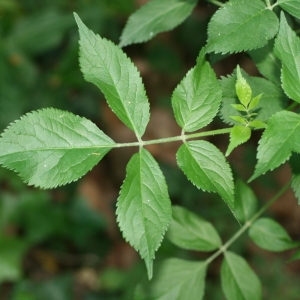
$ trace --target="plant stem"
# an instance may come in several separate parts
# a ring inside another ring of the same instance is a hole
[[[224,3],[221,2],[216,0],[206,0],[209,2],[216,5],[217,6],[221,7]]]
[[[247,229],[251,227],[255,220],[259,218],[267,209],[271,204],[272,204],[287,191],[290,186],[290,182],[287,183],[287,184],[280,189],[280,191],[275,194],[265,205],[244,224],[244,226],[239,229],[222,247],[208,258],[208,259],[204,262],[208,264],[211,263],[214,259],[227,250],[228,247],[244,233]]]
[[[286,110],[291,111],[300,104],[296,102],[293,102],[291,105],[286,108]]]
[[[211,136],[216,135],[229,133],[231,132],[231,128],[224,128],[226,129],[221,129],[203,132],[198,133],[188,134],[172,137],[165,138],[147,141],[138,142],[126,143],[119,143],[114,145],[113,147],[115,148],[126,147],[137,146],[141,146],[155,144],[179,141],[195,138],[207,136]]]

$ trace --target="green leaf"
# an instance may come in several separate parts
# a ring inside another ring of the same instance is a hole
[[[176,120],[183,130],[188,132],[195,131],[205,126],[211,122],[218,112],[222,96],[221,88],[214,72],[209,63],[204,60],[205,56],[203,49],[198,58],[196,67],[195,67],[188,72],[186,76],[175,89],[172,96],[172,104]]]
[[[237,110],[240,111],[246,112],[247,110],[243,105],[239,104],[231,104],[232,107]]]
[[[14,237],[10,237],[1,235],[0,238],[0,284],[4,281],[16,281],[21,279],[22,273],[22,259],[26,252],[28,247],[27,243]]]
[[[221,278],[222,288],[225,295],[228,300],[262,300],[262,289],[261,284],[257,276],[249,266],[245,259],[240,256],[228,251],[229,252],[225,252],[225,256],[221,268]]]
[[[256,212],[257,204],[257,200],[255,195],[251,188],[242,181],[243,180],[238,179],[235,185],[235,202],[234,211],[235,215],[239,221],[244,222],[248,221],[254,214]]]
[[[258,114],[255,120],[266,121],[273,115],[277,112],[283,110],[287,105],[287,98],[282,89],[271,82],[263,78],[256,77],[252,77],[248,75],[242,71],[243,76],[251,87],[253,95],[263,94],[258,105],[255,110]],[[228,117],[239,114],[243,116],[244,114],[238,112],[230,105],[240,103],[236,95],[235,90],[236,75],[235,74],[228,77],[223,77],[220,81],[222,88],[223,97],[220,112],[221,117],[225,123],[232,125],[237,124]]]
[[[296,260],[300,260],[300,250],[298,250],[298,252],[297,250],[289,260],[288,262],[290,262]]]
[[[31,112],[27,114],[7,128],[1,136],[0,143],[0,162],[4,167],[16,171],[26,183],[43,188],[51,188],[77,180],[94,167],[111,148],[115,145],[114,141],[104,134],[97,126],[87,119],[74,115],[68,112],[50,108]]]
[[[208,142],[204,141],[191,141],[182,145],[177,152],[177,161],[178,165],[192,183],[200,189],[210,192],[217,192],[231,209],[234,207],[234,188],[232,175],[230,167],[226,161],[224,155],[215,146]]]
[[[272,40],[273,41],[269,41],[267,45],[262,48],[256,49],[248,52],[258,69],[261,74],[268,79],[274,83],[278,86],[280,85],[281,64],[280,60],[276,57],[273,51],[274,45],[274,41]]]
[[[241,71],[239,66],[237,66],[237,79],[235,87],[236,93],[241,103],[244,107],[247,107],[250,101],[251,101],[252,93],[251,87],[249,85],[243,76],[242,77]]]
[[[175,258],[171,258],[162,262],[158,267],[158,272],[152,281],[146,285],[142,286],[139,286],[140,289],[138,297],[137,294],[134,299],[137,300],[148,300],[152,299],[159,300],[166,300],[173,299],[171,300],[195,299],[199,300],[203,299],[205,283],[205,279],[207,264],[203,262],[197,262],[187,261]]]
[[[147,150],[141,148],[141,151],[133,156],[128,163],[126,170],[126,177],[122,186],[118,200],[117,207],[117,220],[125,238],[140,254],[146,265],[149,279],[152,277],[152,266],[155,254],[160,245],[164,235],[171,221],[171,205],[166,184],[165,179],[157,163]]]
[[[222,5],[222,6],[213,16],[209,24],[208,31],[207,52],[226,53],[240,52],[257,48],[263,47],[268,41],[274,37],[278,29],[278,19],[275,13],[266,8],[265,4],[260,0],[242,1],[244,0],[231,0]],[[247,33],[247,37],[245,39],[245,33]]]
[[[270,118],[267,129],[264,132],[259,142],[257,157],[258,161],[256,165],[254,174],[249,180],[249,182],[255,179],[268,171],[276,168],[286,161],[291,155],[292,151],[300,152],[299,136],[300,134],[300,116],[294,112],[282,111]]]
[[[249,121],[248,126],[255,128],[253,129],[262,129],[267,128],[267,124],[263,122],[258,120],[255,120],[250,122]]]
[[[293,153],[289,161],[290,166],[292,171],[292,179],[291,186],[294,192],[297,199],[298,199],[298,203],[300,206],[300,154],[296,153]]]
[[[266,250],[278,252],[288,250],[296,247],[300,245],[300,243],[292,241],[290,237],[284,228],[279,224],[273,220],[268,218],[260,218],[251,226],[249,231],[249,235],[254,242],[260,247]]]
[[[244,117],[238,116],[229,116],[229,118],[239,123],[247,125],[247,122]]]
[[[122,47],[134,43],[139,43],[148,41],[156,35],[161,32],[170,30],[182,23],[191,13],[197,3],[197,0],[151,0],[130,16],[130,17],[122,33],[120,40],[120,46]]]
[[[252,99],[248,107],[249,110],[251,110],[257,107],[259,103],[262,96],[262,94],[260,94],[258,95]]]
[[[204,251],[212,251],[218,249],[222,244],[221,240],[217,232],[211,223],[210,223],[191,212],[182,207],[178,206],[173,206],[173,215],[171,223],[167,232],[167,238],[174,244],[181,248],[189,250]]]
[[[250,139],[251,135],[251,129],[247,126],[241,126],[237,125],[233,127],[230,133],[230,142],[227,150],[225,156],[227,156],[231,153],[233,149],[242,144],[246,142]]]
[[[134,131],[138,138],[142,137],[149,120],[149,104],[141,78],[137,69],[123,51],[111,42],[95,34],[84,25],[78,16],[74,14],[79,29],[80,37],[80,55],[79,59],[82,72],[86,80],[95,84],[103,92],[110,107],[125,125]]]
[[[295,17],[300,19],[300,4],[299,0],[282,0],[278,1],[279,6],[283,9],[287,11],[287,12]]]
[[[282,63],[282,75],[281,73],[282,86],[286,94],[291,98],[300,104],[300,87],[299,83],[300,79],[300,62],[299,58],[300,46],[300,40],[297,36],[295,32],[291,29],[287,22],[283,12],[281,14],[279,32],[275,41],[275,45],[274,52],[281,61]]]

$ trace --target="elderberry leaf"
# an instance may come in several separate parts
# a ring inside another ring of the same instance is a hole
[[[243,180],[238,179],[236,182],[235,187],[235,204],[234,211],[235,215],[239,221],[244,222],[248,221],[254,214],[256,210],[257,204],[257,200],[255,195],[251,188],[242,181]]]
[[[300,40],[297,36],[295,32],[289,26],[285,17],[284,13],[282,11],[280,19],[280,26],[278,34],[275,43],[274,52],[277,57],[281,60],[282,64],[281,76],[282,86],[286,94],[291,98],[300,104],[300,87],[299,83],[300,79],[300,59],[299,55],[300,51]]]
[[[234,300],[262,300],[262,288],[260,280],[254,272],[250,267],[247,262],[244,258],[232,252],[229,251],[225,252],[223,261],[221,267],[221,282],[223,291],[227,299]]]
[[[256,220],[250,228],[249,233],[250,238],[253,240],[256,245],[263,249],[271,251],[278,252],[288,250],[296,247],[300,245],[300,243],[292,241],[290,237],[284,228],[278,223],[272,219],[268,218],[261,218]]]
[[[295,17],[300,19],[300,4],[299,0],[281,0],[279,1],[278,2],[279,6],[290,14],[294,16]]]
[[[273,51],[274,45],[274,40],[270,40],[267,45],[261,48],[250,51],[248,53],[254,62],[258,69],[261,74],[266,78],[274,83],[278,86],[280,85],[281,62],[280,61],[276,56]]]
[[[197,0],[151,0],[130,16],[130,17],[122,33],[120,40],[120,47],[123,47],[133,43],[137,43],[146,42],[161,32],[170,30],[182,23],[191,13],[197,3]]]
[[[117,204],[117,220],[124,237],[140,254],[146,265],[149,279],[152,279],[152,267],[155,254],[161,243],[164,235],[171,221],[172,210],[166,183],[163,174],[160,169],[158,164],[147,150],[143,149],[138,153],[133,155],[128,164],[126,170],[126,177],[121,189]]]
[[[262,94],[259,104],[255,107],[253,111],[259,114],[255,118],[255,120],[266,121],[273,115],[277,112],[282,111],[286,107],[287,103],[287,98],[280,87],[277,86],[273,83],[263,78],[249,76],[245,72],[241,71],[243,76],[249,84],[252,90],[252,94],[255,96]],[[220,81],[222,88],[222,93],[223,95],[221,108],[219,112],[221,117],[224,122],[230,125],[235,125],[236,123],[229,116],[237,115],[244,116],[243,112],[237,112],[237,110],[230,105],[234,104],[238,104],[239,101],[236,95],[235,90],[236,75],[234,74],[227,77],[223,77]]]
[[[247,126],[246,126],[237,125],[233,127],[230,133],[230,142],[227,150],[225,156],[227,156],[231,153],[233,149],[242,144],[246,142],[250,139],[251,135],[251,129]]]
[[[25,115],[19,120],[11,124],[2,134],[0,140],[0,162],[4,167],[16,171],[25,182],[31,185],[43,188],[53,188],[77,180],[94,167],[111,148],[115,145],[114,141],[104,134],[97,126],[87,119],[80,117],[68,112],[50,108],[34,111]]]
[[[134,300],[147,300],[151,299],[160,300],[166,300],[170,299],[174,300],[191,299],[195,299],[199,300],[203,299],[205,283],[205,278],[207,267],[207,263],[200,261],[188,261],[176,258],[171,258],[165,260],[158,265],[158,270],[156,276],[149,282],[138,286],[139,291],[135,293]]]
[[[150,114],[149,111],[149,105],[144,86],[139,73],[137,69],[124,52],[117,46],[110,41],[95,34],[84,25],[76,13],[74,15],[79,28],[80,40],[80,53],[79,58],[81,70],[84,76],[85,80],[95,84],[104,94],[109,106],[123,123],[135,132],[138,138],[142,136],[148,123]]]
[[[167,237],[171,242],[177,246],[187,250],[204,251],[212,251],[217,249],[223,244],[215,228],[209,222],[195,214],[182,207],[178,206],[173,206],[173,214],[171,223],[167,232]]]
[[[292,179],[291,186],[294,192],[295,196],[298,200],[298,204],[300,205],[300,154],[298,153],[293,153],[289,161],[289,164],[291,168],[292,172]]]
[[[234,205],[234,187],[232,173],[229,165],[220,150],[210,143],[205,141],[189,141],[182,145],[177,152],[177,164],[187,177],[196,187],[205,191],[218,193],[232,210]]]
[[[300,151],[300,143],[299,139],[300,131],[300,116],[293,112],[283,111],[277,113],[272,117],[269,120],[267,128],[264,132],[259,142],[257,157],[258,161],[255,168],[255,172],[249,180],[249,182],[255,179],[268,171],[276,168],[289,159],[293,151],[299,153]]]
[[[250,50],[264,46],[268,41],[274,37],[278,29],[278,18],[274,12],[266,8],[265,4],[260,0],[253,0],[249,1],[239,0],[231,0],[222,5],[213,16],[209,23],[208,30],[207,52],[213,52],[217,53],[221,52],[223,54]],[[247,37],[245,37],[245,33],[247,33]]]
[[[176,121],[185,132],[190,132],[198,130],[207,125],[211,122],[218,112],[222,96],[221,87],[216,77],[215,73],[207,61],[205,61],[205,55],[203,50],[202,50],[197,60],[197,65],[188,72],[186,76],[175,89],[172,96],[172,104]]]

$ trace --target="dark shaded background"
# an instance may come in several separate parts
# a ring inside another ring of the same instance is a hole
[[[125,243],[116,224],[115,205],[119,190],[125,175],[125,168],[130,156],[138,150],[136,148],[113,149],[89,174],[79,181],[50,191],[45,191],[27,187],[13,172],[0,168],[0,300],[131,299],[134,286],[146,272],[144,265],[131,247]],[[78,34],[72,11],[77,12],[87,26],[97,33],[117,43],[128,16],[146,1],[122,0],[19,0],[0,0],[0,123],[1,131],[11,122],[29,111],[49,107],[67,110],[90,119],[117,142],[136,141],[133,133],[123,125],[109,109],[100,91],[93,85],[85,82],[78,66]],[[173,31],[161,34],[146,44],[128,46],[124,50],[135,63],[142,75],[151,105],[151,119],[144,138],[146,140],[177,135],[181,133],[172,115],[170,96],[175,87],[195,62],[200,49],[205,44],[207,24],[216,7],[200,1],[191,17]],[[225,242],[239,228],[228,209],[217,196],[197,190],[176,167],[175,154],[180,143],[169,143],[147,147],[159,162],[166,177],[172,202],[186,207],[212,222]],[[277,254],[273,254],[256,247],[245,234],[231,248],[246,258],[257,273],[263,284],[264,299],[299,299],[300,291],[299,280],[300,262],[285,263],[294,251]],[[293,239],[300,239],[300,210],[293,193],[289,191],[273,205],[267,215],[273,217],[286,227]],[[255,153],[259,136],[258,132],[247,144],[236,149],[229,157],[235,176],[247,180],[252,174],[256,160]],[[290,179],[290,171],[287,165],[255,181],[252,186],[258,196],[260,204],[266,201]],[[218,76],[230,74],[238,63],[249,74],[259,76],[255,67],[246,54],[237,54],[213,64]],[[208,272],[205,299],[223,299],[219,276],[220,257],[210,267]],[[169,257],[181,257],[187,259],[205,259],[207,254],[180,250],[165,240],[157,254],[157,260]],[[224,152],[228,144],[228,136],[209,139]],[[227,127],[218,119],[208,129]]]

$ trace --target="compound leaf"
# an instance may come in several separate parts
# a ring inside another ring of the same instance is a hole
[[[204,60],[204,51],[202,50],[197,60],[197,65],[188,72],[186,76],[175,89],[172,96],[172,104],[176,120],[183,130],[187,132],[195,131],[205,126],[211,122],[218,112],[222,96],[221,87],[216,77],[215,73],[209,64],[209,63]]]
[[[281,61],[282,63],[282,69],[281,74],[282,86],[286,94],[291,98],[300,104],[300,87],[299,83],[300,79],[300,59],[299,55],[300,51],[300,40],[296,33],[292,30],[288,24],[283,12],[281,14],[279,32],[275,41],[275,45],[274,52]]]
[[[161,171],[158,164],[147,150],[143,149],[138,153],[132,156],[128,164],[126,170],[126,177],[122,186],[118,200],[117,207],[117,220],[125,238],[140,254],[144,260],[148,271],[148,276],[150,280],[152,276],[152,266],[155,255],[155,251],[159,248],[165,232],[171,221],[171,205],[164,176]]]
[[[225,252],[225,256],[221,268],[221,278],[222,288],[225,295],[228,300],[262,300],[262,289],[261,284],[257,276],[249,266],[245,259],[240,256],[228,251],[229,252]]]
[[[0,143],[0,162],[4,167],[16,171],[26,183],[43,188],[51,188],[77,180],[85,174],[100,161],[103,156],[116,144],[107,136],[94,124],[90,121],[86,119],[67,112],[51,108],[31,112],[27,114],[7,128],[1,136]]]
[[[197,2],[197,0],[151,0],[130,16],[130,17],[122,33],[120,40],[120,46],[122,47],[134,43],[139,43],[148,41],[156,35],[161,32],[170,30],[182,23],[191,13]]]
[[[84,25],[76,13],[74,15],[79,28],[80,40],[80,55],[79,59],[82,72],[86,81],[93,83],[103,92],[110,107],[125,125],[134,131],[138,138],[142,137],[149,120],[149,104],[141,78],[138,70],[122,50],[110,41],[95,34]]]
[[[257,201],[256,197],[254,193],[251,188],[242,181],[243,180],[238,179],[235,185],[235,202],[234,211],[235,215],[239,221],[244,222],[248,221],[253,215],[255,213],[257,205]]]
[[[222,6],[213,16],[208,27],[208,31],[207,52],[223,53],[230,53],[250,50],[264,46],[268,41],[274,37],[278,29],[278,19],[275,13],[266,8],[265,4],[260,0],[242,1],[244,0],[231,0]],[[245,38],[245,33],[247,33],[247,38]]]
[[[291,155],[292,151],[300,153],[300,144],[299,140],[300,130],[300,116],[296,113],[285,111],[277,113],[269,119],[268,126],[259,142],[257,157],[258,161],[256,165],[254,175],[248,180],[251,181],[268,171],[276,168],[286,161]]]
[[[299,242],[292,241],[290,237],[284,228],[274,220],[267,218],[260,218],[252,225],[249,231],[249,235],[254,242],[260,247],[266,250],[278,252],[288,250],[295,247],[299,246]]]
[[[282,9],[283,9],[289,13],[290,14],[300,19],[300,4],[299,0],[279,0],[278,3]]]
[[[230,133],[230,142],[227,150],[225,155],[227,156],[231,153],[233,149],[242,144],[246,142],[250,139],[251,135],[251,129],[247,126],[246,126],[237,125],[233,127]]]
[[[236,91],[238,98],[244,107],[247,107],[251,100],[252,96],[252,92],[251,88],[243,76],[242,77],[241,71],[239,66],[237,66],[237,80],[235,85]]]
[[[167,238],[174,244],[181,248],[189,250],[204,251],[212,251],[218,249],[222,244],[220,237],[215,229],[212,224],[193,213],[180,206],[173,206],[173,214],[171,223],[167,232]]]
[[[231,209],[234,207],[234,187],[232,175],[230,167],[226,161],[224,156],[220,151],[220,150],[210,143],[205,141],[190,141],[182,145],[177,152],[177,161],[178,165],[192,183],[200,189],[210,192],[215,192],[219,194]]]
[[[203,299],[205,283],[205,279],[207,264],[203,262],[193,262],[175,258],[165,259],[158,267],[158,270],[156,275],[150,283],[139,286],[140,290],[139,295],[134,298],[136,300],[147,300],[151,299],[160,300],[166,300],[170,299],[174,300],[191,299],[195,299],[199,300]]]

